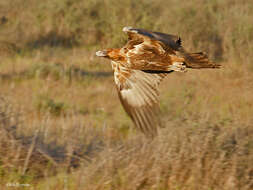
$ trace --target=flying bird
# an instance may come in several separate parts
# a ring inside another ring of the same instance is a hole
[[[209,61],[208,56],[203,52],[193,53],[189,53],[183,48],[181,39],[179,36],[129,27],[124,27],[123,30],[128,36],[128,42],[121,48],[108,48],[108,49],[96,52],[96,56],[107,58],[111,60],[112,68],[114,72],[114,79],[119,98],[126,112],[130,117],[138,129],[148,136],[154,137],[157,133],[157,129],[161,124],[159,117],[159,103],[158,98],[159,94],[158,89],[159,84],[163,78],[173,71],[185,72],[187,68],[197,69],[206,68],[220,68],[220,65]]]

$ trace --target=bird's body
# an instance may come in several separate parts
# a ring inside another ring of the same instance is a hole
[[[158,86],[161,80],[169,73],[175,71],[184,72],[188,68],[219,68],[220,65],[210,62],[206,54],[201,52],[199,53],[187,53],[181,45],[181,39],[177,36],[155,32],[151,32],[143,29],[136,29],[129,27],[124,27],[123,31],[127,33],[129,38],[128,42],[124,47],[116,49],[108,49],[96,52],[97,56],[108,58],[111,60],[112,66],[114,73],[114,78],[121,102],[125,110],[139,129],[148,136],[153,136],[157,134],[157,128],[160,124],[159,117]]]

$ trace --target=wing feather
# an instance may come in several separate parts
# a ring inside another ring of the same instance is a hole
[[[167,65],[163,63],[183,62],[189,68],[197,69],[204,68],[220,68],[222,65],[209,61],[208,56],[204,52],[192,53],[188,53],[182,46],[182,42],[180,37],[175,35],[168,34],[157,32],[148,31],[148,30],[129,27],[124,27],[122,30],[128,34],[129,40],[127,44],[125,45],[125,49],[130,49],[130,53],[128,57],[129,60],[134,60],[139,61],[138,64],[141,65],[139,62],[144,60],[142,59],[145,55],[145,60],[149,62],[148,67],[145,64],[144,67],[146,68],[141,70],[155,70],[159,71],[162,70],[166,71],[166,69],[162,66]],[[158,59],[162,58],[164,54],[163,53],[159,55],[159,50],[160,52],[165,51],[167,55],[168,53],[171,60],[166,61]],[[155,68],[149,63],[154,61],[153,57],[154,59],[160,64],[158,68],[157,65]],[[150,52],[150,54],[143,55],[143,52]],[[136,44],[140,44],[137,48]],[[153,56],[158,55],[160,56]]]
[[[157,128],[160,124],[159,118],[158,116],[159,112],[158,95],[159,97],[158,88],[160,81],[167,75],[163,73],[159,74],[154,74],[146,73],[142,71],[138,70],[131,70],[119,65],[114,68],[114,75],[119,97],[122,104],[124,108],[127,113],[131,118],[135,124],[138,129],[148,136],[153,136],[157,134]]]
[[[125,46],[120,50],[121,55],[125,55],[126,60],[124,63],[126,67],[130,67],[133,69],[140,70],[155,71],[160,72],[158,71],[170,72],[172,71],[171,66],[175,62],[182,62],[183,59],[177,56],[178,52],[178,48],[181,47],[181,41],[179,37],[172,35],[155,32],[151,32],[143,29],[137,29],[126,27],[122,30],[128,34],[129,39]]]
[[[128,34],[129,40],[133,40],[137,42],[137,41],[141,42],[141,41],[149,39],[154,40],[161,42],[164,46],[166,46],[170,49],[176,51],[178,51],[182,46],[181,47],[181,42],[182,42],[180,37],[176,35],[162,33],[158,32],[154,32],[142,29],[140,29],[129,27],[124,27],[123,30],[125,32]]]

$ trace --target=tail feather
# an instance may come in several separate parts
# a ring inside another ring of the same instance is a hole
[[[208,68],[220,68],[221,66],[221,65],[216,63],[210,62],[206,53],[202,52],[197,52],[199,53],[184,53],[184,55],[186,67],[195,69]]]

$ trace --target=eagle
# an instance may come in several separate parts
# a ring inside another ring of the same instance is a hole
[[[96,52],[96,56],[110,59],[114,75],[114,79],[119,98],[126,112],[130,117],[137,128],[147,136],[152,137],[156,136],[158,127],[162,125],[159,115],[160,113],[158,95],[159,97],[158,87],[160,82],[169,74],[175,71],[180,72],[185,72],[187,68],[197,69],[208,68],[221,68],[219,64],[209,61],[207,54],[203,52],[189,53],[183,48],[181,39],[179,36],[157,32],[148,31],[148,30],[129,27],[124,27],[123,30],[128,36],[128,42],[121,48],[110,48]]]

